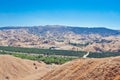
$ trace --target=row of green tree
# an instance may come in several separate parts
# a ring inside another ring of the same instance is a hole
[[[91,53],[87,56],[90,58],[100,58],[111,57],[120,56],[120,52],[98,52],[100,53],[96,52],[93,53],[89,52]]]
[[[79,57],[79,58],[84,56],[82,55],[84,55],[88,52],[78,51],[64,50],[55,50],[45,49],[31,48],[24,48],[18,47],[4,46],[0,46],[0,52],[2,53],[6,53],[7,50],[9,53],[17,52],[21,53],[34,54],[40,54],[41,56],[41,54],[45,56],[48,55],[48,56],[51,55],[57,55],[60,56],[58,55],[65,56],[72,56]],[[109,57],[120,56],[120,52],[100,52],[102,53],[94,52],[89,52],[91,53],[87,56],[90,58],[100,58]]]
[[[86,55],[86,52],[80,51],[64,50],[57,50],[45,49],[31,48],[15,47],[9,46],[0,46],[0,50],[5,51],[17,52],[24,53],[32,54],[30,53],[35,54],[33,53],[38,54],[51,55],[58,55],[69,56],[73,56],[82,57],[85,53]]]

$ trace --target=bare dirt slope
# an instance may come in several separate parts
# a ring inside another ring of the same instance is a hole
[[[65,64],[64,64],[58,68],[51,71],[39,79],[40,80],[120,80],[120,57],[113,57],[115,58],[110,58],[94,59],[78,59],[71,62],[69,62]]]
[[[120,57],[103,58],[99,59],[93,59],[95,58],[87,59],[77,59],[66,63],[62,65],[57,67],[53,65],[46,65],[46,64],[42,62],[38,62],[34,61],[26,60],[14,57],[7,55],[1,55],[0,58],[0,80],[120,80]]]
[[[22,59],[7,55],[0,55],[0,80],[36,80],[39,75],[39,79],[41,75],[42,76],[52,68],[49,68],[49,66],[42,62],[33,61],[27,60]],[[37,74],[38,73],[40,74]]]

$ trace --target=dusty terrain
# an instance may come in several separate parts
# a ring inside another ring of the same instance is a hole
[[[58,68],[47,73],[46,75],[39,79],[40,80],[120,80],[120,57],[115,57],[113,58],[94,59],[78,59],[67,63],[62,65],[62,66]]]
[[[38,48],[51,49],[51,48],[59,50],[73,50],[77,51],[76,50],[82,51],[99,52],[108,52],[106,51],[115,52],[120,52],[120,35],[113,35],[107,36],[103,36],[99,34],[76,34],[72,32],[68,32],[70,31],[64,33],[60,33],[60,32],[53,33],[48,30],[49,31],[44,32],[44,34],[42,34],[42,36],[34,34],[30,33],[27,29],[10,29],[8,30],[0,30],[0,46],[6,46],[23,47],[27,47]]]
[[[7,55],[0,55],[0,80],[35,80],[40,77],[42,76],[49,71],[55,67],[51,65],[49,65],[44,64],[46,63],[40,62],[35,61],[27,60],[22,59]]]
[[[66,63],[62,65],[57,66],[47,65],[46,64],[42,62],[38,62],[34,61],[26,60],[14,57],[7,55],[1,55],[0,58],[0,80],[120,80],[120,57],[103,58],[99,59],[90,58],[86,59],[77,59]]]

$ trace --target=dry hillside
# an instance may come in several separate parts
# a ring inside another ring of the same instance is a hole
[[[24,28],[18,28],[18,29],[14,27],[15,28],[9,29],[10,28],[2,29],[0,27],[0,46],[10,46],[19,47],[36,48],[49,49],[53,48],[57,50],[74,50],[95,52],[120,52],[120,32],[112,30],[107,29],[108,33],[106,30],[106,29],[102,29],[102,30],[98,28],[96,32],[96,28],[91,29],[91,27],[89,31],[89,28],[85,28],[83,31],[83,28],[70,28],[70,31],[69,28],[57,27],[52,27],[48,26],[50,27],[34,27],[28,28],[30,27]],[[106,33],[105,35],[105,31]],[[107,36],[105,36],[106,34]]]
[[[50,70],[51,70],[51,67],[42,62],[41,62],[26,60],[14,57],[7,55],[0,55],[0,80],[36,80],[38,76],[39,77],[43,75]],[[28,76],[29,74],[29,78]],[[37,74],[38,73],[40,74]]]
[[[57,67],[49,65],[44,64],[43,62],[39,62],[27,60],[21,59],[6,55],[2,55],[1,57],[0,55],[0,80],[120,80],[120,57],[103,58],[99,59],[93,59],[95,58],[87,59],[77,59],[66,63],[62,65]]]
[[[116,57],[114,58],[95,59],[78,59],[71,62],[69,62],[56,69],[51,71],[41,78],[38,80],[120,80],[120,57]]]

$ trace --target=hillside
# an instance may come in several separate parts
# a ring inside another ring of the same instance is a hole
[[[10,46],[19,47],[36,48],[48,49],[63,50],[70,50],[79,51],[102,52],[120,52],[120,33],[118,30],[114,30],[101,27],[99,28],[93,28],[73,27],[69,26],[51,25],[45,25],[47,26],[42,26],[24,27],[6,27],[0,28],[0,46]]]
[[[97,59],[92,58],[82,59],[78,59],[71,61],[68,62],[62,65],[46,65],[45,63],[41,62],[39,62],[28,60],[18,58],[7,55],[0,55],[0,80],[120,80],[120,57],[100,58],[102,59],[97,58]]]
[[[41,62],[26,60],[14,57],[7,55],[0,55],[0,80],[22,80],[24,77],[24,80],[32,80],[37,78],[38,75],[39,77],[43,75],[47,72],[52,69],[53,68],[51,68],[47,65],[45,63]],[[30,78],[30,77],[26,77],[31,75],[32,76],[34,73],[36,77]],[[36,73],[40,72],[39,73],[39,74]]]
[[[115,58],[111,57],[113,58],[109,58],[95,59],[78,59],[64,64],[58,68],[53,70],[49,72],[39,79],[40,80],[120,80],[120,57],[113,57]]]

